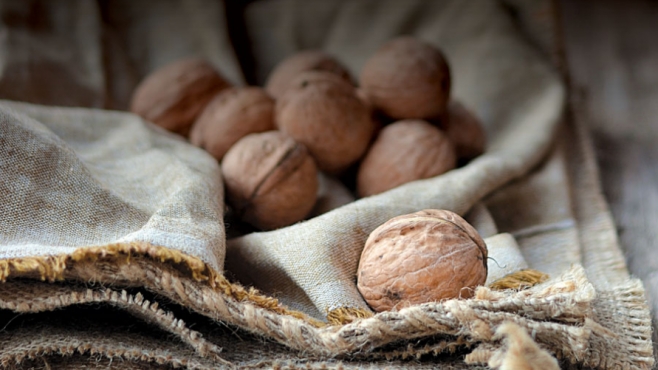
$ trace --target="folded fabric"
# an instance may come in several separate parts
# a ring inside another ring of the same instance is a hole
[[[557,72],[524,38],[499,2],[365,0],[320,2],[283,0],[254,2],[245,9],[245,20],[260,79],[284,55],[305,47],[323,48],[345,62],[356,76],[365,59],[382,43],[397,34],[410,34],[442,48],[453,68],[454,96],[475,111],[485,124],[489,143],[486,153],[463,167],[434,178],[413,182],[379,195],[364,198],[286,228],[226,240],[222,180],[217,162],[204,151],[132,114],[98,109],[51,107],[0,100],[0,281],[0,366],[32,366],[40,360],[80,364],[80,355],[123,358],[128,366],[143,364],[197,368],[300,366],[379,366],[468,368],[465,362],[503,368],[519,343],[527,343],[539,357],[596,368],[649,368],[653,365],[650,318],[642,285],[629,277],[600,191],[587,134],[580,126],[562,121],[566,92]],[[22,81],[25,75],[7,75],[8,68],[22,68],[21,52],[7,53],[0,85],[0,96],[48,104],[125,107],[131,80],[127,60],[138,60],[140,76],[166,62],[193,52],[206,56],[235,83],[242,80],[225,32],[223,8],[212,2],[181,3],[170,9],[158,2],[95,5],[81,1],[52,13],[48,37],[34,28],[11,27],[2,43],[19,51],[37,45],[35,58],[68,71],[81,68],[66,100],[56,93],[61,76]],[[360,252],[369,233],[389,218],[427,208],[445,208],[477,220],[493,250],[501,251],[515,266],[500,265],[500,275],[524,266],[549,274],[551,279],[529,289],[500,291],[479,287],[473,299],[435,302],[373,315],[356,289],[355,278]],[[69,34],[77,35],[73,47],[83,62],[70,62],[65,51],[43,40]],[[106,34],[104,50],[122,50],[102,62],[91,57],[98,41],[80,29],[93,22],[92,35]],[[157,49],[175,24],[195,26],[181,29],[180,40],[164,52]],[[107,24],[76,16],[75,9],[84,15],[104,13]],[[137,34],[149,47],[141,51],[132,37]],[[15,4],[9,11],[39,11]],[[111,76],[103,86],[100,70]]]

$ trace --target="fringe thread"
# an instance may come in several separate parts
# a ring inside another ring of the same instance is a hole
[[[548,280],[549,276],[539,271],[531,269],[523,269],[505,276],[495,281],[489,285],[489,288],[493,290],[506,290],[510,289],[517,290],[524,290]]]

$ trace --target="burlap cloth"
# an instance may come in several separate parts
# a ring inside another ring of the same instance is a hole
[[[529,43],[523,23],[513,19],[507,7],[493,1],[258,1],[248,4],[243,14],[224,14],[234,6],[215,1],[0,2],[0,97],[24,102],[0,101],[0,280],[0,365],[9,368],[331,367],[470,368],[555,368],[555,356],[563,368],[646,369],[653,365],[650,316],[641,282],[629,277],[597,179],[597,172],[587,132],[564,115],[565,89],[547,57]],[[466,166],[433,179],[411,183],[381,195],[363,199],[288,228],[226,240],[222,187],[218,164],[203,151],[133,115],[98,108],[126,109],[133,86],[149,71],[178,58],[196,54],[208,58],[235,84],[245,81],[228,34],[248,36],[251,55],[249,75],[261,83],[276,62],[295,50],[313,47],[333,52],[357,75],[362,63],[379,45],[397,34],[411,34],[441,47],[453,67],[454,96],[473,108],[485,123],[490,144],[487,153]],[[355,273],[361,248],[369,232],[388,218],[426,208],[446,208],[469,216],[493,247],[497,242],[517,251],[528,267],[550,274],[551,280],[524,291],[477,289],[475,299],[431,303],[372,316],[355,287]],[[540,21],[552,18],[547,1],[522,8]],[[244,27],[227,30],[227,19],[244,16]]]

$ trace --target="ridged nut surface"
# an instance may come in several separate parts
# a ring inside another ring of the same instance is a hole
[[[262,133],[250,134],[241,139],[227,152],[222,162],[222,172],[226,189],[226,196],[229,203],[242,220],[264,230],[271,230],[292,224],[301,220],[310,212],[316,201],[318,185],[318,176],[316,166],[305,147],[279,131],[269,131]]]
[[[402,308],[412,305],[449,299],[471,297],[475,288],[486,281],[487,273],[487,246],[474,228],[458,215],[450,211],[429,209],[418,212],[393,218],[374,230],[367,240],[361,256],[357,273],[357,285],[360,292],[372,309],[378,312]]]
[[[203,109],[216,94],[231,85],[206,60],[197,58],[190,58],[171,63],[149,74],[136,88],[131,99],[130,111],[170,131],[187,136],[194,121]]]

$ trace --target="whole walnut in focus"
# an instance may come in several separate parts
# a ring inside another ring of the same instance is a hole
[[[195,122],[190,133],[190,143],[203,148],[217,159],[221,160],[231,146],[243,137],[249,134],[274,130],[274,101],[263,89],[256,87],[232,87],[220,92],[205,108]]]
[[[355,88],[336,75],[326,72],[310,71],[299,74],[291,83],[283,96],[276,102],[275,113],[275,123],[279,129],[306,146],[318,165],[319,169],[330,174],[340,173],[363,156],[367,149],[375,128],[370,109],[357,97]]]
[[[352,80],[347,68],[343,66],[340,62],[330,55],[322,51],[316,50],[305,50],[292,55],[280,62],[270,74],[266,83],[265,88],[270,95],[277,99],[283,94],[292,80],[299,74],[306,71],[322,71],[332,73],[351,84]]]
[[[365,64],[360,75],[360,85],[374,106],[390,117],[396,119],[427,119],[439,116],[444,112],[450,95],[451,81],[449,67],[441,51],[431,45],[411,37],[399,37],[384,44]]]
[[[249,134],[238,141],[225,155],[222,162],[222,169],[228,202],[241,219],[263,230],[274,229],[292,224],[303,219],[311,210],[315,204],[318,187],[318,173],[314,162],[304,146],[279,131],[269,131],[262,133]]]
[[[480,121],[474,113],[468,109],[462,104],[454,100],[449,103],[445,119],[441,121],[440,126],[454,145],[458,159],[470,160],[484,153],[486,145],[486,134]]]
[[[177,61],[167,65],[149,74],[137,87],[131,99],[130,111],[170,131],[186,136],[189,132],[191,126],[201,111],[216,94],[231,85],[206,60],[197,58],[190,58]]]
[[[360,196],[364,197],[384,192],[408,182],[437,176],[456,167],[456,157],[453,145],[447,137],[437,128],[426,121],[418,120],[402,120],[386,126],[382,129],[360,165],[357,177],[357,190]]]
[[[470,298],[477,286],[485,283],[487,275],[487,259],[488,253],[486,245],[475,229],[458,215],[450,211],[430,209],[393,218],[380,226],[372,232],[367,240],[361,256],[357,272],[357,287],[363,297],[373,310],[378,312],[406,307],[411,305],[457,298]]]

